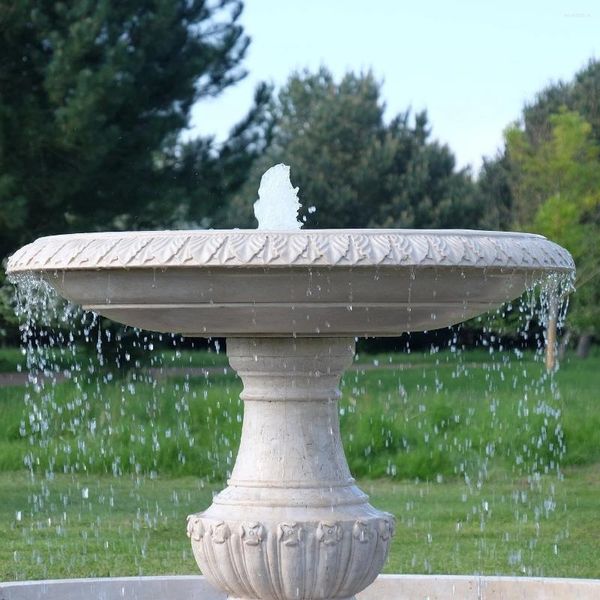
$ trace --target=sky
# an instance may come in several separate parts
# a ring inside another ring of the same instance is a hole
[[[260,81],[269,81],[278,88],[284,85],[292,72],[307,69],[314,72],[323,64],[339,79],[348,71],[363,72],[370,69],[382,84],[381,97],[386,106],[385,120],[409,108],[414,112],[427,109],[433,138],[449,145],[455,154],[458,167],[470,166],[476,175],[484,156],[493,157],[502,145],[503,130],[518,118],[525,103],[533,100],[538,92],[551,83],[560,80],[568,81],[593,58],[600,59],[600,2],[596,0],[495,0],[412,0],[246,0],[240,23],[252,40],[244,64],[248,72],[246,78],[214,99],[204,100],[193,107],[190,134],[214,134],[217,140],[225,139],[230,128],[245,115],[252,103],[253,91]]]

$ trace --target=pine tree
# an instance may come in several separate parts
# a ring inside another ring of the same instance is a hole
[[[179,133],[187,126],[191,106],[201,98],[215,96],[245,75],[240,65],[249,42],[237,20],[243,7],[239,0],[223,0],[213,3],[202,0],[75,0],[68,2],[42,2],[31,0],[0,0],[0,221],[0,257],[40,235],[71,231],[153,227],[169,224],[188,213],[186,192],[202,182],[216,189],[227,188],[221,169],[215,167],[220,155],[209,138],[180,146]],[[225,147],[243,152],[251,146],[254,139],[248,122]],[[264,89],[254,116],[264,102]],[[198,203],[207,199],[196,196]]]
[[[388,124],[384,119],[384,108],[380,96],[380,86],[371,73],[357,75],[349,72],[338,83],[324,67],[318,73],[295,73],[272,102],[269,111],[271,119],[266,152],[255,162],[250,178],[232,204],[225,224],[232,227],[253,227],[252,205],[255,199],[261,174],[272,165],[281,162],[291,165],[292,182],[299,187],[304,213],[309,227],[476,227],[480,216],[473,200],[471,179],[466,171],[457,171],[453,154],[448,148],[430,139],[430,130],[426,114],[401,113]],[[317,212],[307,216],[306,211],[313,204]]]

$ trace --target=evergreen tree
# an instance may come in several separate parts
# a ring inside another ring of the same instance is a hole
[[[338,82],[323,67],[319,73],[295,73],[272,102],[269,110],[271,117],[267,151],[255,163],[248,182],[234,200],[225,221],[228,226],[255,227],[252,210],[261,174],[273,164],[283,162],[290,165],[293,184],[300,187],[300,194],[309,227],[476,227],[481,216],[474,202],[471,179],[466,171],[456,171],[454,157],[448,148],[431,140],[426,113],[412,115],[407,112],[397,116],[387,125],[384,120],[379,84],[370,73],[359,75],[349,73]],[[305,212],[312,204],[318,209],[309,216]]]
[[[151,228],[215,209],[215,199],[197,194],[192,199],[207,206],[205,211],[197,206],[190,212],[188,190],[203,185],[220,193],[234,188],[243,177],[248,158],[235,156],[248,150],[252,158],[256,140],[252,130],[254,119],[259,118],[266,99],[265,89],[259,90],[257,107],[221,150],[209,139],[179,145],[178,136],[187,124],[191,106],[202,97],[213,97],[245,75],[240,65],[249,42],[237,20],[243,6],[239,0],[223,0],[213,3],[203,0],[75,0],[71,2],[38,2],[31,0],[0,0],[0,225],[0,257],[40,235],[73,231],[127,228]],[[218,164],[220,157],[239,170],[223,179],[225,167]]]
[[[478,205],[482,213],[481,225],[484,229],[495,230],[510,230],[513,224],[513,200],[511,186],[511,166],[504,150],[493,159],[484,158],[477,182],[476,196]]]

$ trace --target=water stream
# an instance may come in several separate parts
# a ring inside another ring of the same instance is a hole
[[[202,351],[180,336],[154,333],[122,327],[60,299],[44,280],[28,274],[15,277],[15,309],[21,322],[22,368],[28,375],[19,427],[14,433],[11,469],[27,468],[28,477],[19,488],[23,503],[15,512],[12,525],[17,541],[9,574],[15,579],[69,576],[72,569],[90,576],[168,572],[195,573],[196,569],[184,531],[185,515],[209,504],[211,494],[222,485],[234,463],[243,415],[239,381],[230,370],[217,340]],[[545,575],[535,560],[546,522],[565,509],[561,464],[565,452],[560,393],[554,371],[544,369],[545,333],[551,320],[563,327],[572,277],[553,274],[532,286],[522,298],[439,337],[426,351],[412,348],[411,335],[400,341],[400,352],[372,357],[360,351],[355,366],[343,379],[340,413],[342,436],[352,472],[379,498],[375,503],[397,514],[399,533],[394,544],[403,550],[391,569],[406,572],[464,572],[463,560],[487,573],[500,560],[503,574]],[[289,181],[289,167],[278,165],[264,174],[255,211],[262,229],[299,229],[297,191]],[[310,298],[331,284],[309,271],[306,295]],[[567,520],[551,541],[556,555],[569,532]],[[437,542],[450,532],[453,550],[440,553]],[[407,309],[410,325],[412,284],[420,275],[411,267]],[[465,331],[477,331],[474,354],[464,343]],[[353,311],[353,289],[349,280],[347,310]],[[161,273],[155,271],[153,286],[161,286]],[[374,285],[381,275],[375,270]]]
[[[65,575],[75,554],[90,576],[122,573],[109,558],[115,553],[115,513],[124,515],[117,532],[140,574],[152,574],[175,557],[184,573],[196,572],[186,538],[179,533],[186,514],[209,502],[211,491],[219,488],[234,463],[242,417],[239,381],[228,371],[218,343],[209,354],[195,351],[180,336],[155,334],[117,326],[61,300],[43,280],[23,275],[16,279],[15,305],[22,324],[23,368],[28,374],[18,438],[22,443],[22,462],[29,474],[22,507],[14,514],[14,527],[27,551],[15,551],[11,571],[15,579]],[[460,345],[460,328],[454,328],[446,347],[431,346],[427,356],[411,350],[410,338],[403,353],[373,358],[359,355],[356,368],[345,376],[340,411],[342,432],[351,467],[369,492],[368,479],[386,477],[391,495],[403,500],[401,511],[395,510],[400,526],[407,532],[414,531],[423,550],[402,557],[402,571],[425,572],[440,571],[436,543],[441,532],[433,517],[424,523],[420,505],[429,505],[445,484],[455,497],[452,510],[455,544],[449,567],[461,572],[462,559],[476,552],[482,573],[492,556],[502,555],[506,573],[544,575],[535,563],[537,541],[547,519],[566,508],[560,491],[565,445],[561,422],[561,398],[554,373],[543,369],[544,331],[555,291],[571,284],[555,276],[497,312],[477,319],[479,351],[475,359]],[[516,321],[520,339],[511,349],[502,346],[502,328],[513,327]],[[502,472],[511,474],[499,496],[488,491],[488,480]],[[519,536],[502,532],[507,517],[518,524]],[[569,533],[567,523],[554,541],[555,553]],[[72,532],[77,531],[76,548],[61,546],[62,539],[73,542]],[[566,302],[562,302],[558,315],[559,328],[565,318]],[[177,477],[168,496],[161,491],[172,477]],[[194,370],[199,356],[210,365]],[[189,370],[169,371],[172,366]]]

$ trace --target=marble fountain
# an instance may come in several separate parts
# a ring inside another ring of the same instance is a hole
[[[465,576],[380,576],[394,531],[394,517],[371,506],[351,476],[340,440],[337,403],[339,378],[353,360],[355,339],[446,327],[497,308],[550,276],[571,274],[575,268],[569,253],[541,235],[453,230],[303,230],[297,220],[297,192],[289,184],[289,168],[280,165],[264,174],[255,211],[262,227],[256,230],[225,230],[126,232],[61,235],[39,239],[16,252],[8,262],[9,275],[32,274],[46,279],[62,297],[113,320],[144,329],[204,337],[226,337],[228,359],[243,381],[244,420],[238,456],[226,488],[216,496],[210,508],[188,517],[187,531],[195,557],[204,577],[151,577],[0,583],[0,600],[47,598],[254,600],[332,600],[484,598],[600,598],[599,581]],[[278,210],[278,203],[289,204],[288,210]]]

